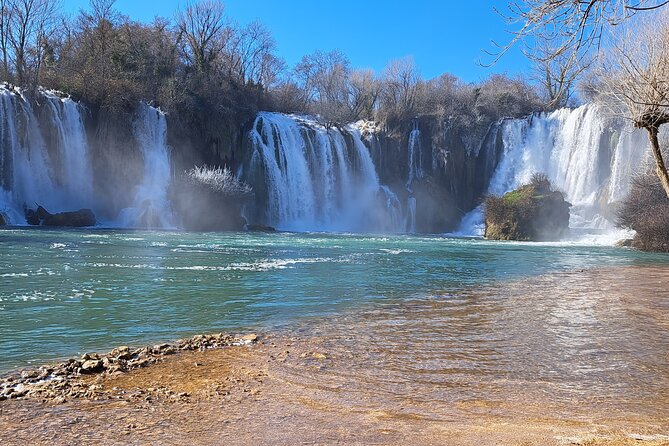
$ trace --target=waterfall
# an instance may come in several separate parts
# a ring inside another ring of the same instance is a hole
[[[412,129],[409,135],[408,144],[408,176],[406,184],[408,189],[410,190],[414,180],[418,180],[424,177],[422,154],[420,142],[420,135],[421,137],[418,121],[417,119],[412,122]]]
[[[246,166],[240,167],[239,176],[254,187],[256,203],[246,210],[247,221],[267,224],[285,230],[312,231],[399,231],[398,200],[390,190],[380,185],[377,173],[368,150],[362,141],[359,129],[354,124],[341,128],[326,128],[311,118],[263,112],[258,115],[249,136],[251,144],[251,154]]]
[[[37,202],[52,212],[71,210],[93,206],[93,184],[92,171],[80,105],[68,98],[61,98],[52,92],[38,91],[36,101],[37,107],[18,90],[9,89],[6,85],[1,85],[0,93],[0,211],[11,224],[25,224],[24,206],[34,207]]]
[[[424,176],[422,154],[420,142],[420,132],[418,120],[416,118],[412,123],[412,129],[409,135],[407,149],[408,171],[408,177],[406,183],[406,189],[408,193],[406,211],[406,217],[404,229],[407,233],[416,233],[416,217],[417,201],[413,191],[413,184],[415,180],[421,180]]]
[[[119,221],[122,226],[131,227],[158,228],[171,228],[175,226],[167,191],[171,182],[171,168],[169,150],[167,143],[167,124],[165,115],[162,111],[141,102],[133,122],[133,133],[141,151],[143,160],[143,176],[135,194],[132,206],[121,211]]]
[[[575,109],[562,109],[546,114],[536,114],[524,119],[511,119],[502,121],[493,131],[502,133],[503,152],[488,185],[487,194],[501,195],[528,182],[534,172],[545,173],[556,188],[564,192],[568,201],[572,204],[570,227],[582,229],[610,229],[614,227],[612,207],[614,203],[624,198],[630,188],[630,178],[642,165],[647,156],[649,144],[641,132],[633,130],[630,125],[621,121],[607,118],[605,111],[596,105],[588,104]],[[465,234],[481,234],[483,212],[479,206],[464,217],[459,232]]]

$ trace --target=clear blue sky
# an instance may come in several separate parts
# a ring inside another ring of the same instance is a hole
[[[491,58],[484,53],[484,49],[493,50],[491,40],[507,42],[510,37],[506,31],[509,27],[500,16],[493,11],[493,6],[504,7],[505,1],[479,0],[458,1],[446,0],[341,0],[337,1],[309,0],[226,0],[225,5],[229,16],[241,25],[257,19],[271,30],[277,43],[278,55],[286,60],[290,68],[304,55],[319,50],[341,49],[356,68],[372,68],[379,73],[389,60],[412,55],[424,78],[429,79],[447,71],[467,81],[477,81],[493,73],[504,73],[514,75],[528,71],[529,65],[518,48],[514,49],[492,68],[478,66],[477,61],[489,62]],[[115,9],[138,21],[151,22],[155,16],[172,17],[176,9],[186,3],[182,0],[116,0]],[[63,9],[70,14],[88,6],[88,0],[62,0]]]

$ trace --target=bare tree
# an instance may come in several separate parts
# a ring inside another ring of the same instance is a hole
[[[189,4],[186,9],[177,13],[177,25],[181,36],[185,41],[185,53],[187,57],[199,72],[207,73],[213,63],[221,54],[225,40],[221,37],[228,24],[224,12],[224,4],[219,0],[199,0],[194,3]]]
[[[668,0],[519,0],[509,2],[507,11],[498,11],[513,26],[520,24],[520,29],[512,31],[513,37],[506,45],[495,44],[496,50],[492,52],[494,65],[510,48],[519,43],[524,43],[524,52],[535,65],[539,83],[544,89],[547,97],[548,107],[553,108],[565,103],[576,79],[591,63],[593,50],[599,49],[611,28],[623,23],[639,12],[654,10],[669,4]]]
[[[350,63],[344,54],[336,50],[325,53],[318,51],[310,55],[304,56],[295,69],[295,73],[299,86],[304,90],[306,102],[311,105],[312,111],[318,114],[327,121],[336,122],[348,121],[350,117],[349,98],[349,91]]]
[[[417,101],[422,84],[422,80],[413,60],[411,57],[394,60],[387,65],[382,75],[381,105],[388,115],[385,117],[386,121],[400,121],[410,117],[415,113]]]
[[[32,82],[34,84],[41,65],[45,42],[53,31],[53,27],[56,22],[56,15],[58,4],[57,0],[7,0],[6,5],[9,16],[7,37],[16,73],[16,82],[22,86]],[[31,72],[35,75],[34,79],[30,79]]]
[[[275,70],[283,68],[279,59],[272,54],[276,46],[275,42],[269,30],[257,20],[232,33],[227,50],[227,62],[230,74],[243,83],[265,84],[263,82],[274,82],[276,74]]]
[[[9,44],[9,36],[11,19],[12,9],[9,0],[0,0],[0,51],[2,54],[2,71],[0,74],[3,80],[10,80],[9,51],[10,51]]]
[[[380,94],[381,88],[380,82],[376,78],[373,71],[369,69],[355,70],[351,72],[349,82],[349,96],[351,120],[357,120],[361,118],[368,119],[372,119],[377,103],[378,98]]]
[[[546,110],[552,110],[567,106],[572,96],[575,84],[580,75],[592,65],[592,58],[584,56],[578,61],[576,53],[565,51],[559,52],[547,42],[541,41],[533,50],[525,55],[534,63],[534,73],[533,80],[536,81],[542,92]]]
[[[109,91],[109,87],[114,77],[112,73],[113,65],[112,61],[113,57],[114,47],[117,41],[117,30],[120,20],[119,14],[112,8],[116,0],[90,0],[90,11],[81,11],[69,36],[72,54],[67,57],[61,57],[61,69],[67,72],[70,82],[75,83],[83,94],[92,98],[106,98],[114,94]]]
[[[511,24],[520,24],[520,29],[513,32],[513,39],[505,45],[495,44],[498,50],[493,53],[496,61],[516,44],[528,38],[551,43],[551,55],[561,55],[567,53],[575,53],[574,61],[578,60],[593,47],[599,48],[608,28],[620,24],[638,12],[658,9],[669,4],[669,0],[517,0],[508,3],[508,11],[497,11]]]
[[[270,53],[262,54],[262,58],[258,75],[258,83],[268,90],[275,87],[279,83],[281,75],[286,71],[286,62],[281,58]]]
[[[663,158],[658,136],[660,127],[669,122],[669,11],[662,11],[652,16],[640,18],[623,27],[599,67],[597,78],[600,82],[598,89],[599,94],[616,113],[632,121],[634,127],[641,128],[647,131],[656,165],[656,172],[669,199],[669,174]]]

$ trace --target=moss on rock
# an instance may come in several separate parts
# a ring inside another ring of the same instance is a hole
[[[569,223],[569,209],[571,205],[565,200],[562,193],[553,189],[547,178],[543,175],[534,175],[530,183],[521,187],[502,196],[489,196],[485,202],[485,238],[499,240],[542,241],[559,240],[567,235]]]

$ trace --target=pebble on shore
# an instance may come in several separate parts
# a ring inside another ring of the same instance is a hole
[[[165,343],[133,349],[127,346],[120,346],[103,355],[96,353],[86,353],[80,358],[72,359],[59,363],[42,366],[36,369],[23,370],[0,379],[0,401],[25,397],[35,398],[47,402],[59,403],[69,398],[90,398],[95,399],[103,396],[102,386],[83,382],[80,378],[86,375],[115,376],[161,361],[164,357],[183,351],[203,351],[207,349],[254,344],[260,339],[256,334],[250,334],[240,337],[236,337],[222,333],[217,334],[199,335],[172,343]],[[183,398],[189,395],[178,395]]]

